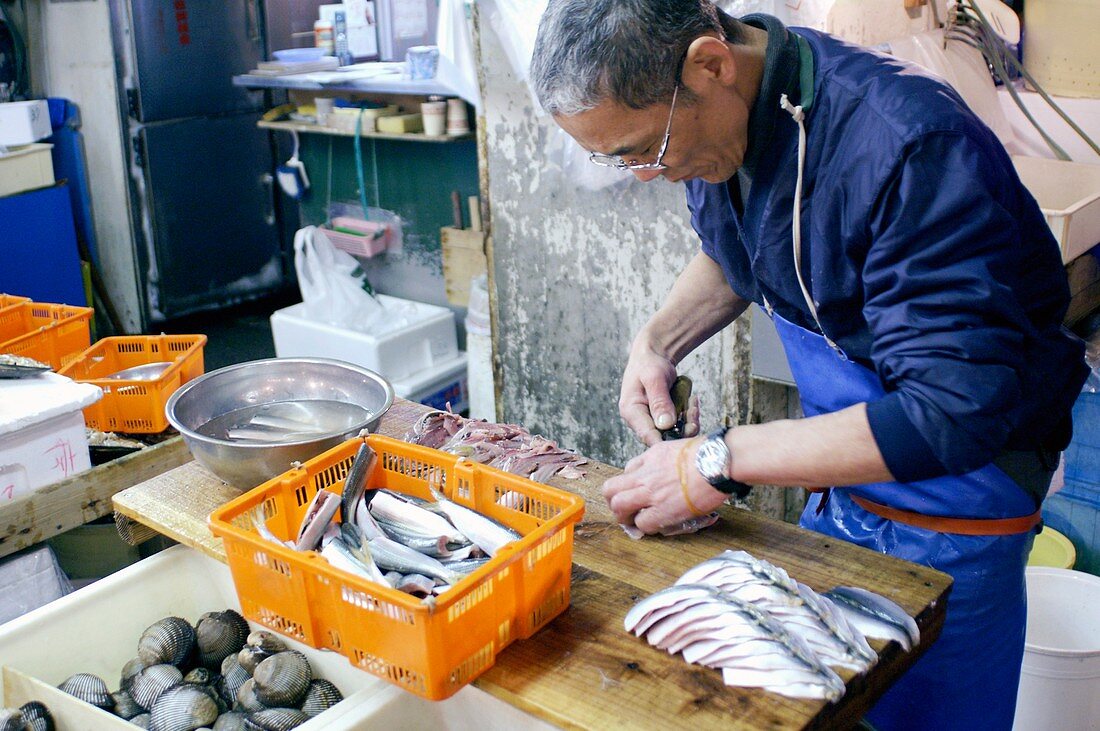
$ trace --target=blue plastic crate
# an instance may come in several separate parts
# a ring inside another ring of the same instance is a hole
[[[1073,543],[1078,555],[1074,569],[1100,576],[1100,484],[1080,482],[1067,479],[1065,487],[1045,500],[1042,511],[1043,521],[1052,528],[1064,534]]]
[[[1100,485],[1100,392],[1082,392],[1075,404],[1073,411],[1073,438],[1065,453],[1066,461],[1066,479],[1079,482]]]

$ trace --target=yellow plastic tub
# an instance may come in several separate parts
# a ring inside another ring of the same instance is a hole
[[[1064,535],[1048,526],[1044,526],[1042,532],[1037,535],[1028,559],[1028,566],[1041,566],[1068,569],[1072,569],[1076,560],[1076,549],[1070,540]]]

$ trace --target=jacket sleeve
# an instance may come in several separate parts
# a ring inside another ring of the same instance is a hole
[[[1010,407],[1021,398],[1020,365],[1030,324],[1012,289],[1019,255],[1019,232],[1013,212],[1015,174],[1007,155],[990,143],[963,132],[936,132],[911,141],[880,193],[868,224],[870,244],[864,266],[865,314],[874,341],[871,356],[888,395],[867,407],[870,427],[887,465],[897,480],[907,482],[970,471],[989,463],[1002,450],[1013,426]]]

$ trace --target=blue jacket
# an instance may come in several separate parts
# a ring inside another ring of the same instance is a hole
[[[857,48],[813,30],[798,29],[813,55],[813,98],[806,115],[807,145],[801,209],[803,271],[824,331],[849,357],[874,369],[888,394],[867,407],[870,426],[888,467],[900,482],[966,472],[985,465],[1006,449],[1064,448],[1070,411],[1087,373],[1082,344],[1060,327],[1070,297],[1058,247],[1033,197],[1025,190],[1000,142],[948,86],[899,61]],[[797,126],[777,101],[762,94],[754,104],[774,104],[776,114],[766,146],[757,152],[742,216],[735,206],[737,179],[718,185],[695,179],[687,184],[688,205],[704,251],[721,266],[733,291],[743,298],[763,305],[764,297],[786,320],[818,332],[795,277],[791,245],[791,211],[797,171]]]

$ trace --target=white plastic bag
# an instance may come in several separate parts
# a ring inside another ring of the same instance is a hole
[[[373,294],[364,272],[354,257],[335,248],[322,231],[315,226],[309,226],[297,231],[294,244],[297,278],[307,315],[310,319],[335,326],[364,332],[371,331],[384,310],[384,306]]]

